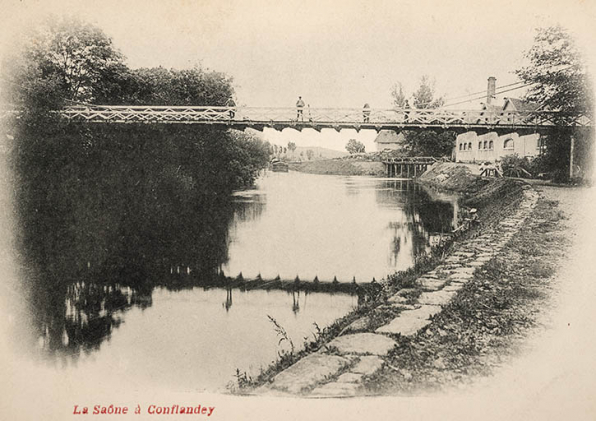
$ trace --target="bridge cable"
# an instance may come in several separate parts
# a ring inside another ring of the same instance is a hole
[[[495,92],[495,95],[497,95],[508,92],[527,87],[531,86],[536,84],[538,82],[533,82],[535,83],[524,84],[524,85],[509,89],[503,91]],[[443,105],[442,107],[447,107],[455,105],[457,105],[477,100],[486,98],[486,95],[483,96],[474,98],[454,103],[448,104]]]
[[[447,97],[446,100],[450,100],[450,101],[454,100],[461,99],[471,96],[482,94],[488,92],[485,90],[465,95],[456,97]],[[510,84],[497,87],[494,89],[496,90],[524,83],[523,81],[519,81],[519,82],[512,83]]]
[[[448,101],[452,101],[457,99],[466,98],[470,96],[482,94],[484,94],[483,96],[476,98],[472,98],[468,100],[460,102],[463,103],[477,99],[481,99],[486,97],[486,91],[483,90],[478,92],[457,97],[448,97],[443,100]],[[526,83],[522,81],[518,82],[517,82],[497,87],[494,89],[496,90],[516,85],[522,84]],[[427,105],[431,104],[437,100],[432,100],[434,101],[429,101],[419,104],[422,105]],[[440,108],[450,105],[442,105]],[[522,85],[520,88],[523,87]],[[496,92],[495,95],[497,94]]]

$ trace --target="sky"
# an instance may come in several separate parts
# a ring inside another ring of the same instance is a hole
[[[272,107],[292,107],[300,95],[312,107],[346,107],[359,108],[368,103],[374,108],[390,108],[392,103],[390,92],[395,82],[401,82],[408,96],[416,89],[422,75],[428,75],[436,82],[436,94],[451,98],[485,90],[488,76],[497,77],[497,87],[517,81],[513,71],[523,65],[523,53],[530,48],[536,27],[560,23],[571,31],[583,46],[594,38],[595,2],[590,0],[495,1],[363,0],[272,1],[178,0],[104,0],[100,1],[78,0],[0,0],[4,13],[1,31],[4,48],[10,48],[10,35],[27,25],[33,25],[47,13],[76,15],[102,28],[126,57],[130,67],[186,68],[198,65],[233,76],[238,105]],[[292,140],[300,146],[317,145],[342,150],[348,139],[355,138],[366,144],[368,150],[374,147],[375,132],[324,131],[320,134],[308,129],[300,133],[288,128],[282,132],[266,131],[265,138],[283,146]],[[477,100],[460,108],[477,108]],[[505,95],[515,96],[524,92],[515,91]]]

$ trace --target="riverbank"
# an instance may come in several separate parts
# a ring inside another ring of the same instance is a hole
[[[312,353],[283,371],[290,363],[279,365],[255,381],[258,393],[297,393],[312,396],[351,396],[359,394],[415,393],[443,388],[472,381],[478,374],[486,374],[506,357],[515,353],[518,344],[536,323],[538,310],[548,297],[548,291],[544,290],[554,265],[563,255],[565,244],[562,240],[552,246],[552,242],[559,239],[560,216],[555,203],[540,198],[527,184],[512,180],[493,180],[487,183],[471,176],[467,183],[470,189],[463,191],[465,205],[478,207],[481,224],[458,238],[454,244],[447,244],[409,270],[388,278],[382,294],[336,323],[319,337],[318,343],[310,348]],[[449,179],[436,176],[453,170],[444,168],[432,178],[436,187]]]
[[[289,162],[290,169],[301,172],[314,174],[329,175],[355,176],[359,175],[383,177],[387,176],[387,171],[383,162],[389,159],[396,158],[403,158],[401,151],[392,151],[386,150],[384,151],[352,154],[340,158],[312,160],[297,162]]]
[[[332,175],[357,176],[363,175],[374,176],[382,176],[386,175],[386,171],[382,162],[367,161],[352,161],[342,158],[337,159],[331,159],[310,161],[298,162],[290,162],[289,166],[292,170],[311,174]]]

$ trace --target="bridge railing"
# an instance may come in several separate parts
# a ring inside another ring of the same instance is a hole
[[[241,124],[247,122],[273,125],[277,123],[291,126],[297,124],[336,126],[350,125],[371,126],[393,125],[407,127],[498,126],[592,126],[592,120],[587,115],[547,111],[505,112],[497,112],[478,110],[418,109],[397,108],[393,109],[331,108],[305,107],[301,109],[294,107],[236,107],[214,106],[150,106],[74,105],[65,107],[59,114],[70,120],[92,122],[122,122],[205,123]],[[15,112],[12,110],[5,110],[5,114]]]

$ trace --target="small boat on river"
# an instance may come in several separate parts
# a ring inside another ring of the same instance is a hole
[[[289,168],[288,164],[282,161],[275,159],[271,161],[270,166],[272,171],[275,172],[288,172]]]

